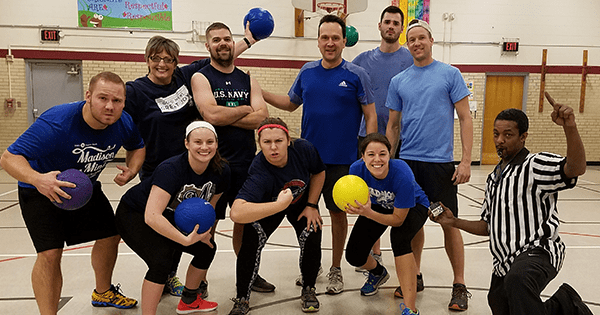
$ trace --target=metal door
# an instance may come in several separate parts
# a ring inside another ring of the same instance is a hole
[[[29,124],[33,123],[44,111],[56,105],[83,100],[83,84],[81,70],[81,61],[58,61],[27,61],[27,83],[28,101],[28,120]]]

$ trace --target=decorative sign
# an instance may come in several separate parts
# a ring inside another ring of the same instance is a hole
[[[429,23],[430,17],[430,0],[392,0],[391,5],[397,6],[403,11],[404,15],[404,31],[401,35],[399,40],[402,45],[406,42],[406,35],[405,33],[406,27],[411,20],[416,18],[425,21]]]
[[[162,30],[172,30],[172,11],[171,0],[78,0],[78,27],[103,28],[136,28]]]
[[[40,37],[41,42],[58,42],[60,41],[60,37],[59,35],[60,31],[56,29],[41,29],[40,36],[41,34],[41,39]]]

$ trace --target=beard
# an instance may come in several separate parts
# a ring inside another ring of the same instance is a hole
[[[223,67],[229,67],[233,62],[233,52],[232,50],[228,50],[229,52],[229,56],[227,57],[223,57],[218,53],[223,50],[225,48],[221,48],[214,52],[211,51],[211,58],[218,64]]]
[[[399,41],[400,34],[397,35],[399,36],[395,36],[391,37],[387,35],[387,32],[381,32],[381,36],[386,43],[391,44],[395,43],[395,42]]]

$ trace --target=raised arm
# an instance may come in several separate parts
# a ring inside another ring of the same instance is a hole
[[[253,45],[258,41],[254,39],[254,38],[249,28],[250,21],[249,23],[249,20],[246,24],[244,39],[240,40],[241,41],[236,42],[235,46],[234,59],[238,57],[245,51],[251,47],[248,45]],[[248,43],[246,41],[247,39]]]
[[[231,125],[245,129],[253,130],[257,128],[264,119],[268,117],[269,113],[264,99],[262,95],[261,89],[258,81],[251,77],[251,93],[250,98],[251,106],[254,111],[235,122]]]
[[[265,101],[275,107],[279,109],[291,112],[295,111],[300,105],[292,103],[288,95],[284,95],[276,94],[269,92],[265,90],[262,90],[262,95]]]
[[[126,151],[126,166],[117,165],[116,167],[122,172],[115,175],[114,182],[117,183],[120,187],[126,184],[134,178],[138,173],[141,168],[145,158],[146,148],[135,149],[137,150]]]
[[[455,104],[455,108],[459,119],[462,151],[462,158],[452,178],[454,185],[465,183],[470,180],[471,172],[471,154],[473,143],[473,124],[468,101],[468,97],[465,97],[456,103]]]
[[[553,107],[553,111],[551,114],[552,119],[557,125],[562,126],[565,134],[567,146],[566,164],[565,164],[564,169],[565,175],[569,178],[573,178],[584,174],[586,170],[586,162],[585,149],[576,125],[574,112],[572,108],[555,102],[548,92],[544,93],[549,102]]]
[[[392,146],[392,150],[389,152],[393,153],[397,152],[399,140],[400,132],[401,112],[389,108],[389,118],[388,123],[386,129],[386,136],[390,142]]]
[[[0,164],[6,171],[10,175],[19,181],[33,185],[41,194],[45,196],[51,201],[62,203],[59,197],[60,196],[67,199],[71,199],[69,195],[60,188],[63,187],[75,188],[75,184],[68,182],[57,180],[56,177],[60,172],[59,170],[41,174],[34,170],[24,156],[20,155],[16,155],[6,150],[2,155],[0,159]]]
[[[233,107],[219,106],[215,99],[209,82],[203,74],[199,73],[195,73],[192,77],[191,82],[194,100],[198,109],[205,121],[217,126],[221,126],[230,125],[245,116],[253,112],[253,108],[250,106],[241,106]]]

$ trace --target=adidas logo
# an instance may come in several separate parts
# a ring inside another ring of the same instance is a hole
[[[338,85],[341,87],[347,87],[347,85],[345,81],[343,81]]]

